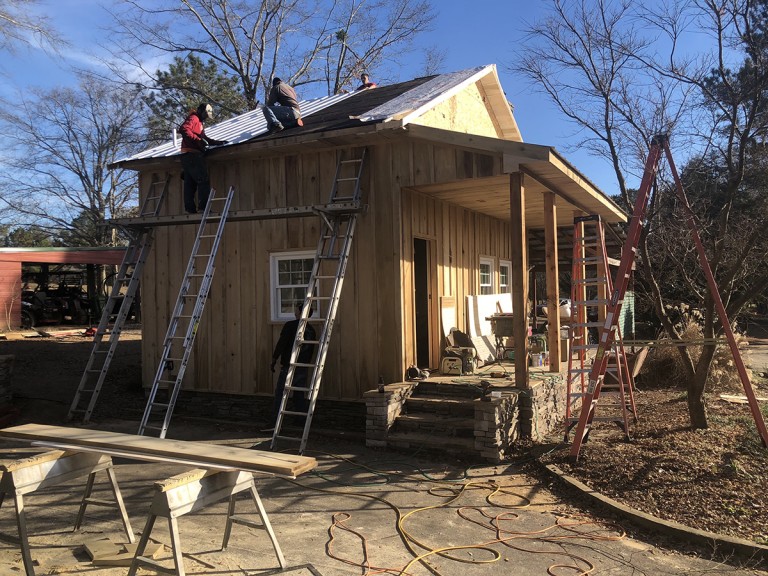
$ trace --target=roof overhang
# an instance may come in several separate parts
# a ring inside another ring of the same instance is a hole
[[[20,262],[40,264],[84,264],[107,265],[119,265],[124,259],[126,248],[2,248],[0,252],[0,262]]]
[[[524,182],[526,214],[526,226],[530,228],[544,228],[544,192],[552,192],[555,196],[558,226],[572,226],[575,213],[590,214],[599,214],[606,223],[626,222],[627,214],[566,160],[552,147],[465,134],[416,125],[410,125],[404,128],[408,137],[448,145],[469,151],[501,155],[503,164],[503,174],[497,176],[468,178],[412,187],[411,189],[495,218],[510,220],[510,173],[522,172],[525,176]]]

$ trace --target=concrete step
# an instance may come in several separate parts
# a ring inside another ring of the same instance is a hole
[[[447,416],[470,418],[474,418],[475,404],[476,400],[465,398],[453,398],[426,396],[411,396],[405,403],[405,414],[424,413],[432,413]]]
[[[426,450],[465,456],[476,456],[474,445],[474,438],[467,438],[450,436],[450,437],[438,434],[431,434],[407,432],[392,432],[388,435],[387,442],[388,448],[406,450]]]
[[[402,415],[397,418],[391,432],[399,432],[435,434],[448,437],[474,438],[474,419],[470,418],[451,416],[447,416],[431,413],[416,413],[414,414]]]

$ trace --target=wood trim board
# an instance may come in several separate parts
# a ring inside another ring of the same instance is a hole
[[[33,424],[26,424],[0,430],[0,437],[27,440],[37,445],[113,455],[142,460],[162,461],[189,464],[202,468],[211,468],[275,474],[281,476],[296,477],[315,468],[318,464],[315,458],[282,453],[276,453],[216,444],[141,436],[89,429]]]

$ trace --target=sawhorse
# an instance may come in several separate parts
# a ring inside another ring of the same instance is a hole
[[[87,484],[80,506],[73,531],[80,527],[88,504],[118,508],[128,540],[133,543],[135,539],[116,478],[111,457],[92,453],[66,452],[57,450],[48,452],[0,466],[2,473],[0,480],[0,508],[7,494],[13,494],[15,506],[19,540],[26,576],[35,576],[30,550],[24,506],[23,496],[45,487],[58,485],[69,480],[88,474]],[[91,498],[96,472],[107,471],[115,501],[100,500]]]
[[[225,551],[231,532],[232,524],[242,524],[254,528],[264,529],[268,534],[281,568],[285,569],[286,563],[254,483],[253,474],[249,472],[194,469],[154,484],[156,492],[152,502],[149,515],[127,576],[134,576],[138,568],[142,565],[161,572],[185,576],[177,518],[193,511],[198,510],[227,498],[229,502],[226,525],[221,549]],[[168,518],[172,551],[175,568],[170,569],[147,557],[143,556],[154,524],[158,517]],[[237,494],[246,490],[250,492],[261,520],[260,524],[235,515],[235,503]]]

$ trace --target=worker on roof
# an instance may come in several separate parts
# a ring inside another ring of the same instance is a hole
[[[181,149],[181,159],[184,182],[183,191],[185,212],[192,214],[196,213],[198,208],[202,211],[206,206],[210,192],[210,184],[206,161],[204,155],[209,146],[215,146],[227,144],[227,140],[218,140],[206,135],[204,127],[204,120],[212,119],[213,111],[210,103],[201,103],[196,110],[192,111],[180,126],[178,131],[182,134]],[[198,199],[197,207],[195,201],[195,195],[196,191]]]
[[[286,128],[290,128],[296,126],[303,126],[298,98],[293,87],[276,77],[274,80],[265,105],[263,111],[267,124],[268,133],[270,134],[281,131]]]
[[[369,75],[366,73],[362,73],[360,77],[362,84],[355,90],[362,90],[370,88],[374,88],[378,85],[375,83],[370,81]]]

